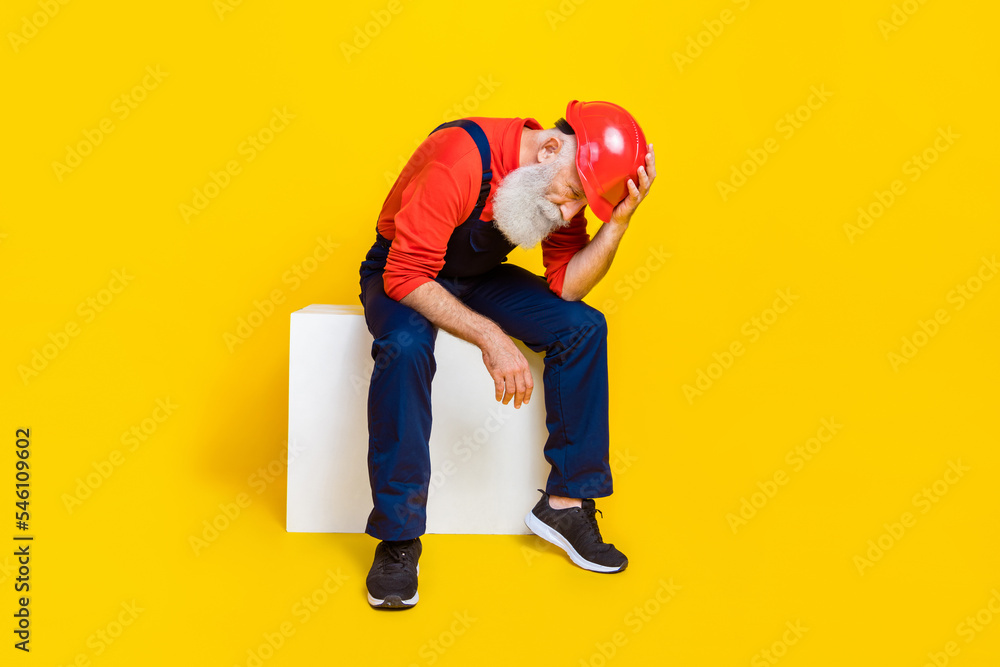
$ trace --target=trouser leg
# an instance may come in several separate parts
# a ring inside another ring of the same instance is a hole
[[[543,278],[515,265],[503,264],[482,277],[463,301],[473,309],[496,322],[509,334],[537,352],[545,351],[543,379],[548,435],[543,454],[552,467],[545,490],[550,494],[579,498],[609,496],[613,490],[609,458],[607,339],[607,323],[601,312],[582,302],[565,301],[552,292]]]
[[[370,270],[366,278],[363,265],[361,298],[365,309],[366,321],[374,339],[371,352],[374,362],[368,400],[369,443],[368,467],[374,507],[367,521],[366,533],[383,540],[406,540],[422,535],[426,528],[426,505],[430,476],[429,440],[431,427],[431,384],[436,368],[433,352],[436,330],[427,319],[412,309],[388,297],[384,292],[381,270]]]

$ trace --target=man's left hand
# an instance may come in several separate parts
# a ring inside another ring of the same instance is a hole
[[[656,176],[655,156],[651,142],[647,147],[647,153],[645,159],[645,167],[640,166],[638,170],[639,183],[638,188],[631,177],[627,183],[629,194],[613,210],[610,222],[618,224],[627,224],[640,202],[644,200],[648,194],[650,187]]]

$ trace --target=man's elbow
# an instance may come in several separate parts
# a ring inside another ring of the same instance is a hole
[[[546,272],[545,278],[548,283],[551,290],[562,299],[568,301],[580,301],[586,294],[577,289],[572,278],[567,276],[569,265],[565,265],[553,271]]]
[[[559,295],[564,301],[580,301],[587,293],[579,290],[575,290],[570,286],[563,285]]]

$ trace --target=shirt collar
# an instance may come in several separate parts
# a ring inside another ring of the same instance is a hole
[[[505,131],[502,142],[503,150],[500,157],[501,166],[505,174],[519,167],[520,151],[523,129],[527,127],[534,130],[539,130],[543,129],[540,123],[533,118],[515,118]]]

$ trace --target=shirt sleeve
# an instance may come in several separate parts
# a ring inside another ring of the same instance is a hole
[[[467,170],[451,167],[439,162],[429,162],[410,181],[402,194],[400,208],[394,217],[395,233],[387,258],[383,277],[385,293],[391,298],[398,301],[422,284],[434,280],[444,265],[447,245],[454,228],[470,215],[475,202],[469,207],[469,195],[472,184]]]
[[[548,236],[542,243],[543,264],[545,268],[545,278],[551,290],[561,298],[566,269],[569,262],[576,253],[590,242],[590,238],[587,229],[587,222],[584,214],[585,206],[573,218],[568,225],[557,230]]]

